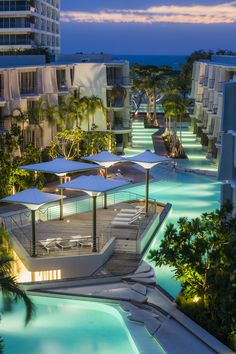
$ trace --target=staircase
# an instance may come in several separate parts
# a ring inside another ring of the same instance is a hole
[[[157,128],[149,128],[145,129],[144,126],[144,122],[140,120],[134,120],[132,124],[132,146],[126,149],[125,150],[125,155],[127,156],[131,156],[142,152],[147,149],[154,150],[153,145],[152,136],[157,130]]]

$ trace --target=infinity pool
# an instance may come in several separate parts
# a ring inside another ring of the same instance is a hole
[[[134,330],[140,337],[147,349],[147,353],[163,354],[165,353],[159,345],[148,333],[142,325],[127,320],[125,312],[118,306],[101,303],[71,299],[42,296],[32,296],[32,300],[36,306],[36,316],[31,321],[27,327],[24,327],[24,307],[22,303],[15,305],[13,311],[2,316],[0,327],[0,333],[4,340],[4,354],[112,354],[137,354],[143,352],[138,349],[127,327],[126,323],[130,322],[130,326],[134,326]]]

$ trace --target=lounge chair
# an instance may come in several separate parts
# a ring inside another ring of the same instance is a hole
[[[59,238],[57,238],[56,241],[56,245],[63,250],[66,249],[70,249],[74,248],[77,244],[76,240],[71,240]]]
[[[48,254],[49,254],[51,250],[58,250],[57,243],[57,239],[53,238],[49,238],[45,240],[40,240],[38,241],[41,246],[45,249],[46,249],[47,253]]]
[[[138,221],[138,220],[140,216],[138,215],[135,216],[131,218],[114,218],[111,223],[113,227],[114,226],[121,226],[126,227],[133,226],[137,226],[137,222],[136,224],[134,223]]]
[[[93,238],[92,237],[91,235],[81,236],[83,235],[75,235],[77,236],[72,236],[70,241],[73,242],[73,241],[77,243],[77,244],[79,247],[81,242],[89,241]]]
[[[122,209],[121,208],[120,213],[135,214],[138,212],[142,213],[144,210],[144,206],[137,206],[134,208],[126,209]]]
[[[134,212],[130,213],[132,212],[127,212],[125,211],[129,209],[121,209],[121,211],[115,216],[117,217],[130,218],[134,218],[132,217],[138,216],[143,213],[144,208],[140,208],[138,209],[134,209]]]
[[[79,245],[82,247],[87,246],[91,247],[93,246],[92,237],[93,236],[82,236],[80,240],[79,241]]]

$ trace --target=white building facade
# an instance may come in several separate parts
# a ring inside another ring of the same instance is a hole
[[[203,146],[206,150],[207,157],[218,163],[220,155],[221,145],[221,132],[223,105],[223,95],[224,87],[227,82],[230,82],[236,73],[236,58],[228,56],[213,56],[211,61],[201,61],[195,62],[193,67],[192,88],[191,97],[195,99],[195,105],[193,114],[191,114],[193,131],[196,133]]]
[[[0,51],[4,52],[14,49],[29,49],[39,47],[44,47],[49,49],[52,54],[58,54],[60,51],[60,0],[8,0],[6,1],[0,1]]]
[[[106,114],[98,110],[93,119],[98,131],[104,131],[108,130],[107,115],[111,114],[112,118],[111,131],[116,135],[117,149],[121,151],[128,143],[128,139],[130,132],[130,94],[129,63],[125,61],[119,62],[111,62],[104,63],[92,63],[92,62],[68,64],[56,64],[12,67],[6,68],[0,68],[0,131],[4,132],[9,130],[12,122],[11,114],[19,109],[24,112],[37,106],[37,102],[41,100],[48,101],[51,106],[57,106],[66,100],[67,96],[74,95],[75,90],[79,92],[80,96],[97,96],[101,99],[106,110]],[[28,122],[24,123],[26,145],[31,143],[38,147],[43,148],[51,145],[51,141],[60,127],[58,124],[52,125],[45,118],[38,127],[33,123]],[[114,90],[114,87],[122,87],[125,93],[122,99],[119,97],[109,102],[109,91]],[[84,130],[89,129],[86,120],[79,122],[80,127]]]

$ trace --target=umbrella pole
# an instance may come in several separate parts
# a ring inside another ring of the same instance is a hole
[[[96,200],[97,196],[92,196],[93,200],[93,246],[92,250],[93,252],[97,252],[96,241]]]
[[[61,195],[60,202],[60,220],[63,220],[63,190],[64,189],[60,188],[60,197]],[[63,184],[63,178],[61,175],[59,178],[60,182],[60,184]]]
[[[107,209],[107,194],[108,193],[104,192],[104,209]],[[104,177],[107,178],[107,168],[105,168],[105,173]]]
[[[35,210],[31,210],[31,215],[32,231],[32,257],[36,257],[36,240],[35,223],[35,216],[36,212]]]
[[[149,180],[150,170],[148,169],[146,169],[146,198],[145,207],[146,213],[146,217],[148,217],[148,208],[149,192]]]

